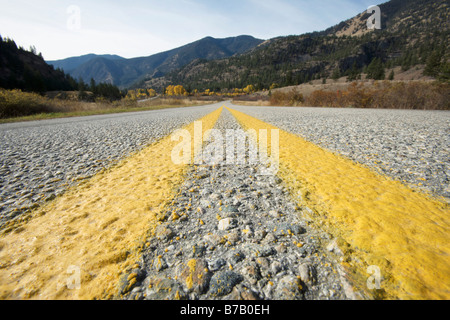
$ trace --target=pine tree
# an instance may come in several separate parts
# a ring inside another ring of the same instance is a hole
[[[384,80],[385,78],[385,70],[383,65],[381,59],[377,58],[374,58],[367,68],[367,78],[377,80]]]
[[[91,77],[90,84],[90,89],[89,87],[90,91],[91,91],[95,94],[97,88],[96,83],[96,81],[92,78]]]
[[[424,72],[424,75],[435,77],[439,76],[441,64],[441,56],[439,52],[435,51],[428,57],[427,62]]]
[[[446,63],[441,67],[441,71],[438,77],[439,81],[448,82],[450,82],[450,63]]]
[[[360,70],[358,69],[356,61],[355,60],[348,74],[348,78],[347,79],[348,81],[352,81],[356,80],[360,78]]]
[[[332,78],[335,82],[336,81],[341,77],[341,75],[339,67],[338,67],[333,71]]]
[[[288,71],[286,77],[286,82],[285,80],[286,86],[292,85],[293,83],[293,75],[292,71]]]

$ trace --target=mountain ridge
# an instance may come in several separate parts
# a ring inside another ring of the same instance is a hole
[[[377,74],[377,80],[385,78],[385,69],[392,70],[399,67],[405,70],[415,67],[422,68],[424,75],[438,79],[450,79],[450,57],[449,53],[450,27],[447,21],[450,14],[450,6],[446,0],[391,0],[380,5],[383,29],[379,30],[368,30],[366,23],[371,14],[364,12],[322,31],[290,36],[282,36],[266,40],[257,39],[246,35],[219,39],[207,37],[174,49],[148,56],[128,59],[115,55],[102,55],[90,54],[46,63],[42,57],[17,47],[12,40],[2,41],[0,66],[4,71],[0,74],[1,86],[7,88],[22,88],[28,90],[36,87],[39,92],[51,89],[77,87],[75,79],[89,83],[92,78],[98,83],[109,83],[123,88],[152,88],[160,91],[169,85],[182,85],[189,89],[220,91],[247,87],[250,83],[260,90],[276,87],[297,85],[317,79],[338,78],[346,76],[348,81],[359,79],[362,74]],[[374,68],[381,68],[382,72],[373,72]]]
[[[108,54],[100,55],[91,53],[76,57],[72,57],[64,59],[55,60],[51,60],[45,61],[49,64],[54,66],[54,68],[58,68],[63,70],[68,73],[71,72],[80,66],[88,62],[97,58],[103,58],[111,60],[119,60],[126,59],[117,55]]]
[[[91,78],[98,82],[104,82],[109,83],[123,87],[127,87],[140,80],[146,78],[160,77],[197,59],[212,60],[229,57],[241,54],[251,49],[264,41],[247,35],[242,35],[237,37],[219,38],[207,37],[174,49],[155,54],[147,57],[112,59],[111,56],[81,56],[90,58],[77,65],[75,69],[68,70],[67,60],[73,65],[73,61],[79,61],[81,57],[74,57],[56,61],[48,61],[56,66],[60,66],[66,72],[77,79],[82,79],[87,83]]]
[[[316,79],[323,79],[347,76],[348,80],[358,80],[373,62],[372,69],[377,63],[383,70],[401,66],[405,71],[414,66],[423,66],[427,76],[448,78],[450,33],[447,18],[450,14],[448,1],[442,0],[427,1],[413,0],[391,0],[380,5],[382,20],[382,30],[368,30],[367,21],[371,15],[365,11],[356,16],[323,31],[294,36],[279,37],[271,39],[240,56],[211,61],[203,61],[197,60],[160,78],[148,79],[143,86],[155,89],[172,84],[177,84],[201,90],[209,89],[215,91],[242,88],[252,83],[257,90],[268,89],[272,87],[297,85]],[[427,66],[433,57],[435,65],[427,72]]]

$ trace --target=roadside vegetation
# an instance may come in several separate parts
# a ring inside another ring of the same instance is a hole
[[[206,100],[184,97],[177,97],[155,96],[151,98],[141,96],[139,101],[136,96],[127,95],[119,100],[113,101],[101,97],[97,98],[92,98],[92,92],[83,92],[89,98],[85,100],[79,100],[80,92],[53,92],[49,93],[45,96],[35,93],[24,92],[20,90],[10,90],[0,89],[0,123],[49,119],[67,117],[83,116],[130,112],[156,110],[168,108],[177,108],[209,104],[216,100],[210,99]]]
[[[404,82],[382,81],[376,81],[372,83],[354,82],[347,85],[347,87],[341,90],[330,90],[322,89],[316,90],[308,95],[304,95],[300,90],[295,88],[288,90],[271,92],[268,104],[276,106],[305,106],[320,107],[343,108],[365,108],[388,109],[406,109],[429,110],[450,110],[450,84],[441,82],[424,82],[418,81]]]
[[[227,93],[216,92],[209,90],[201,92],[194,90],[189,92],[182,86],[169,86],[159,95],[154,89],[140,89],[121,91],[115,86],[107,84],[97,84],[93,80],[89,86],[80,81],[79,91],[55,91],[44,94],[33,92],[26,92],[19,89],[8,90],[0,88],[0,122],[5,122],[44,119],[62,117],[91,115],[98,114],[153,110],[165,108],[182,107],[207,104],[222,100],[255,93],[254,87],[250,85],[242,89],[235,89]]]
[[[425,110],[450,110],[450,84],[446,82],[436,82],[414,81],[407,82],[395,81],[355,82],[335,90],[325,86],[306,94],[298,87],[276,89],[264,92],[257,92],[251,84],[242,89],[234,89],[227,92],[215,92],[207,89],[201,92],[194,90],[190,92],[181,86],[169,86],[165,89],[164,94],[158,94],[152,89],[137,89],[126,92],[116,91],[113,86],[98,85],[104,89],[72,91],[61,91],[49,92],[45,95],[31,92],[26,92],[16,89],[12,90],[0,89],[0,123],[66,117],[151,110],[166,108],[184,107],[208,104],[229,99],[239,104],[250,105],[299,106],[342,108],[412,109]],[[108,95],[100,90],[105,90],[113,94]],[[115,90],[117,95],[113,97]]]

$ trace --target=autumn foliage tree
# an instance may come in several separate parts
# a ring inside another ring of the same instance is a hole
[[[247,94],[251,94],[255,92],[256,92],[256,90],[254,86],[253,85],[249,85],[242,90]]]
[[[171,85],[166,88],[165,93],[168,96],[188,96],[188,92],[187,91],[184,87],[180,85],[174,86],[175,85]]]
[[[127,98],[131,100],[141,100],[154,97],[157,95],[155,90],[153,89],[137,89],[133,90],[128,90],[127,94]]]

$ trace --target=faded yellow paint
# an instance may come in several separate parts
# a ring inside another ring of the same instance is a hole
[[[135,264],[139,255],[139,248],[143,246],[147,233],[156,227],[158,216],[166,205],[174,198],[177,186],[183,181],[186,165],[174,165],[171,159],[171,151],[178,142],[173,142],[170,136],[155,143],[123,161],[116,166],[93,177],[93,178],[37,210],[29,219],[19,226],[12,226],[13,231],[0,237],[0,299],[100,299],[111,298],[116,294],[118,281],[123,272]],[[203,126],[203,133],[214,126],[222,111],[222,108],[201,119]],[[69,272],[80,270],[80,289],[69,289],[68,283],[76,282],[77,274]],[[194,138],[194,123],[185,128]]]
[[[352,273],[353,278],[362,290],[367,290],[366,281],[371,275],[367,273],[367,267],[373,265],[378,266],[384,279],[381,284],[384,292],[371,291],[375,297],[391,299],[450,299],[450,213],[448,205],[444,202],[413,190],[399,182],[378,174],[365,167],[317,146],[296,135],[280,130],[280,170],[278,174],[291,189],[295,200],[301,195],[302,201],[298,200],[299,206],[307,206],[313,210],[314,223],[339,238],[339,243],[347,258],[343,264]],[[278,129],[273,126],[235,110],[230,110],[245,129]]]
[[[194,284],[193,280],[193,276],[196,271],[197,261],[198,260],[192,259],[187,263],[187,265],[189,268],[189,274],[187,278],[186,279],[186,284],[188,289],[192,289]]]

